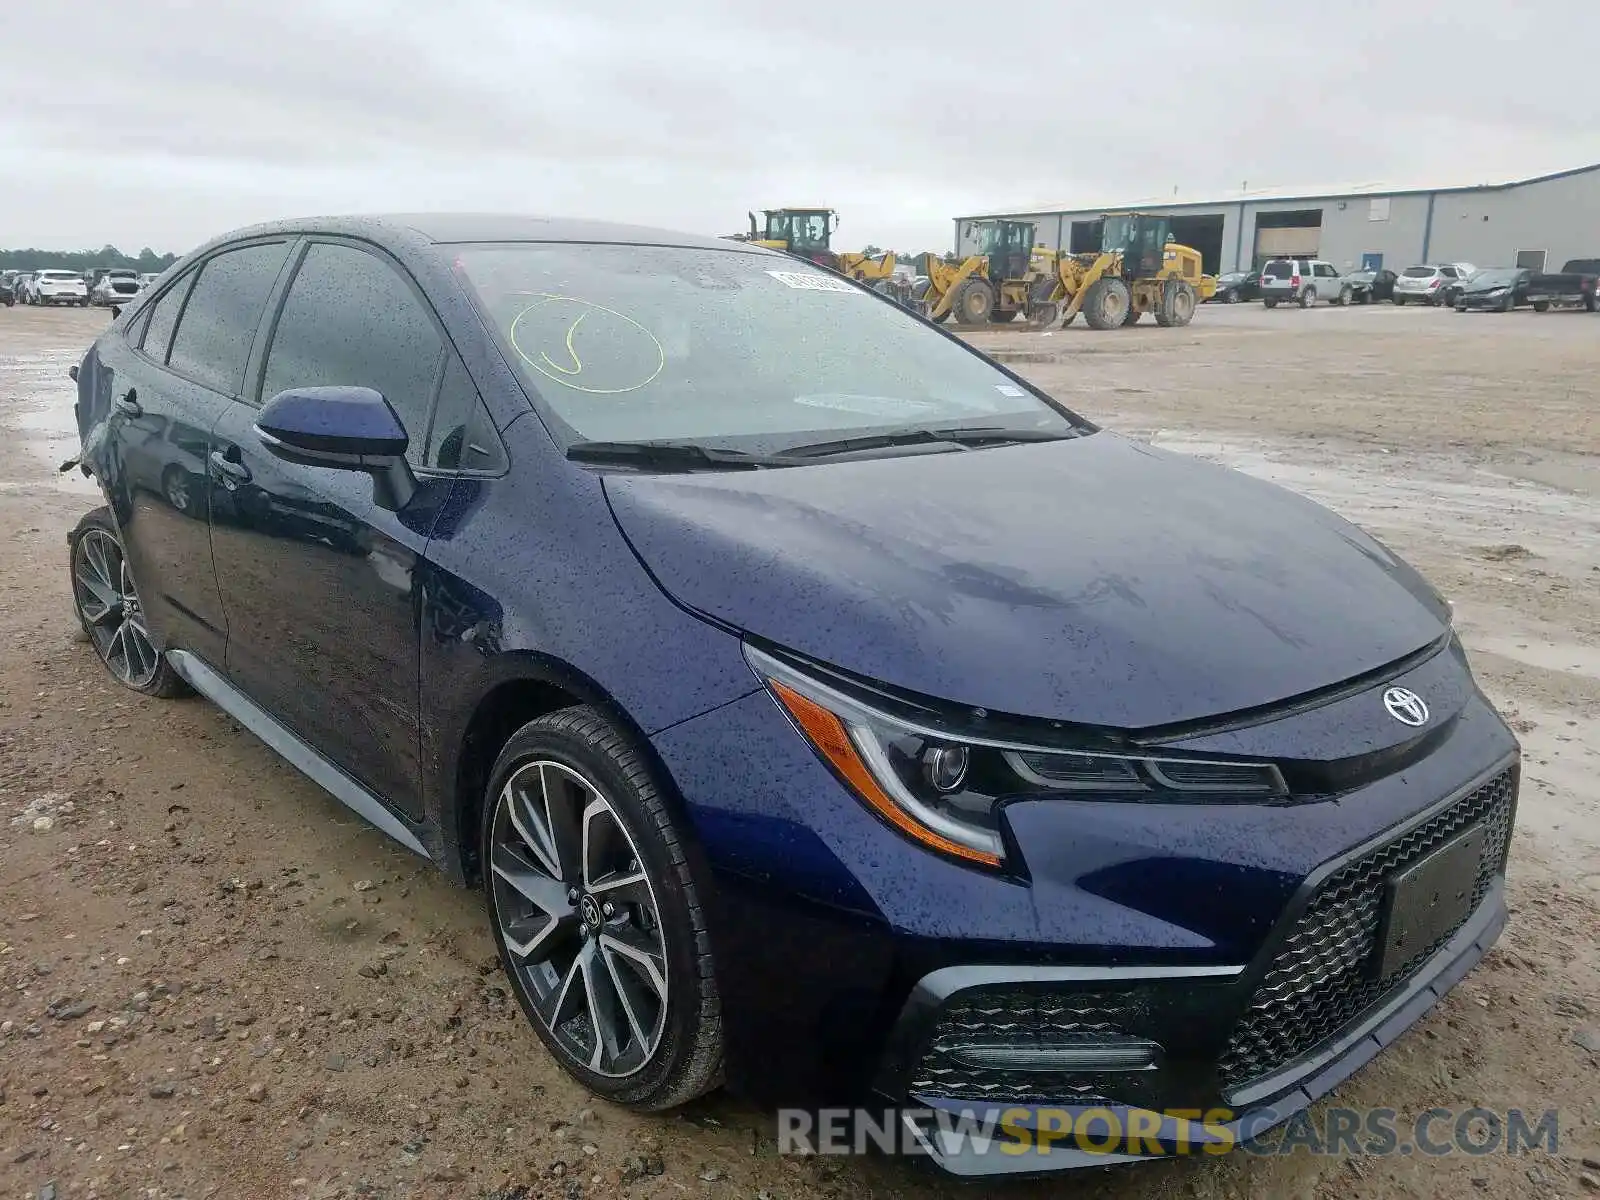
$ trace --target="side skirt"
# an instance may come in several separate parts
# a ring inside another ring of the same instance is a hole
[[[266,712],[198,657],[185,650],[169,650],[166,655],[174,670],[199,693],[212,701],[332,796],[396,842],[431,862],[431,856],[411,829],[378,798]]]

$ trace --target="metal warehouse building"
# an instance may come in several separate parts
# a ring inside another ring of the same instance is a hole
[[[1126,201],[1090,209],[1057,209],[975,215],[956,219],[956,248],[963,254],[976,248],[970,222],[988,217],[1034,221],[1037,243],[1080,253],[1100,248],[1101,213],[1130,210],[1171,216],[1175,240],[1200,250],[1207,273],[1254,268],[1270,257],[1315,257],[1331,261],[1342,269],[1389,267],[1396,270],[1419,263],[1463,261],[1481,265],[1516,265],[1555,270],[1569,258],[1600,258],[1600,168],[1598,164],[1507,183],[1425,188],[1372,185],[1287,192],[1250,192],[1209,202]]]

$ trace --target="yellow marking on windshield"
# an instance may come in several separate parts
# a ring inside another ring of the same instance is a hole
[[[539,299],[519,312],[510,324],[508,335],[511,346],[529,367],[564,387],[591,394],[614,395],[636,391],[649,385],[664,369],[667,353],[658,338],[640,322],[622,313],[587,300],[561,294],[531,293]],[[648,367],[649,352],[643,355],[646,361],[636,365],[638,373],[648,372],[645,377],[621,386],[597,386],[577,380],[581,375],[604,375],[607,368],[629,369],[624,360],[606,359],[587,367],[575,348],[575,336],[579,326],[593,313],[602,314],[644,335],[654,352],[654,366]],[[521,342],[523,321],[534,311],[552,303],[561,303],[576,306],[583,310],[567,329],[563,344],[572,364],[570,368],[557,363],[544,349],[539,349],[535,358]]]

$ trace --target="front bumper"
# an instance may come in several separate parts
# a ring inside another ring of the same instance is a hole
[[[1239,1144],[1276,1127],[1345,1080],[1430,1009],[1489,950],[1506,923],[1503,875],[1516,801],[1517,765],[1511,758],[1471,785],[1308,877],[1256,958],[1242,966],[952,967],[932,972],[916,984],[892,1033],[875,1089],[895,1102],[949,1116],[929,1129],[929,1154],[942,1168],[960,1175],[1029,1174],[1196,1150],[1205,1143]],[[1397,875],[1460,839],[1482,837],[1466,915],[1402,964],[1385,967],[1382,897]],[[1149,1062],[1135,1069],[1061,1071],[973,1066],[973,1056],[998,1046],[1047,1047],[1087,1043],[1155,1046]],[[1086,1149],[1060,1140],[1060,1131],[1091,1110],[1104,1128],[1145,1134],[1132,1149]],[[974,1139],[962,1132],[974,1124],[1008,1128],[1000,1140]]]

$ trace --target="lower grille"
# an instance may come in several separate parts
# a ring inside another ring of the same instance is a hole
[[[1511,768],[1431,819],[1338,871],[1324,882],[1279,949],[1243,1017],[1234,1030],[1218,1065],[1223,1088],[1233,1089],[1270,1074],[1340,1034],[1377,1005],[1458,931],[1454,928],[1382,978],[1368,970],[1378,947],[1382,900],[1386,880],[1467,829],[1481,824],[1487,834],[1472,893],[1472,910],[1476,909],[1501,869],[1510,835],[1516,788],[1515,768]]]
[[[954,1057],[962,1046],[977,1043],[1009,1043],[1025,1047],[1076,1035],[1115,1034],[1125,1032],[1119,1021],[1123,1014],[1109,996],[1007,986],[962,991],[940,1014],[925,1051],[912,1076],[909,1092],[924,1096],[999,1102],[1093,1105],[1107,1103],[1081,1075],[974,1067]]]

